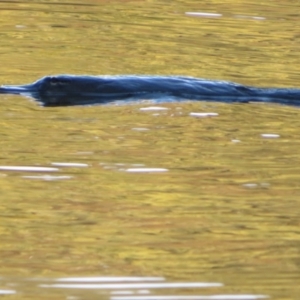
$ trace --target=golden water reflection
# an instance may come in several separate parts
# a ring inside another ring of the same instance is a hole
[[[1,96],[0,167],[57,168],[56,172],[31,171],[22,169],[0,169],[0,211],[1,221],[0,274],[4,276],[51,278],[59,276],[164,276],[169,280],[188,282],[220,282],[225,284],[222,294],[270,295],[274,299],[297,299],[299,294],[299,179],[299,108],[276,105],[206,103],[176,103],[160,104],[165,110],[140,110],[155,104],[57,108],[43,108],[21,97]],[[297,3],[275,3],[251,1],[201,2],[201,7],[193,1],[132,1],[38,2],[1,2],[0,34],[1,38],[1,82],[8,84],[27,83],[47,74],[63,73],[82,74],[176,74],[232,80],[247,84],[266,86],[299,86],[298,58],[299,38],[295,12],[299,8]],[[193,18],[185,15],[189,10],[223,14],[222,18]],[[137,168],[168,170],[164,172],[125,172]],[[238,19],[236,15],[262,16],[266,20]],[[43,297],[56,299],[63,296],[49,291]],[[34,288],[29,299],[41,299]],[[18,294],[9,296],[15,300],[24,297]],[[203,118],[203,113],[215,113]],[[197,295],[194,290],[185,294]]]

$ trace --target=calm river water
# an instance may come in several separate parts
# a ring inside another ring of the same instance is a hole
[[[36,299],[195,300],[300,299],[300,130],[300,109],[294,107],[260,104],[230,104],[201,102],[159,103],[82,107],[44,108],[24,97],[0,95],[0,108],[0,292],[8,299]],[[108,1],[102,0],[0,1],[1,72],[0,84],[25,84],[49,74],[131,74],[182,75],[229,80],[255,86],[300,86],[299,66],[300,30],[299,19],[300,3],[296,1],[223,0],[219,1],[164,0]],[[194,113],[215,113],[204,118]]]

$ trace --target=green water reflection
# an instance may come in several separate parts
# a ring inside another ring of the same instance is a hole
[[[54,162],[88,163],[88,168],[62,167],[56,175],[72,177],[64,180],[29,179],[27,172],[0,171],[0,210],[1,222],[0,273],[4,276],[74,276],[78,275],[163,276],[175,280],[224,282],[228,293],[244,292],[270,295],[275,299],[298,299],[300,233],[299,228],[300,167],[299,142],[300,113],[298,108],[275,105],[232,105],[209,103],[184,103],[162,105],[170,110],[159,112],[145,112],[138,110],[148,104],[121,106],[54,108],[43,108],[21,97],[1,96],[0,165],[50,166]],[[1,41],[1,82],[17,84],[30,82],[46,74],[66,73],[111,74],[137,73],[146,74],[178,74],[238,81],[242,83],[265,86],[299,86],[298,60],[299,32],[294,12],[300,7],[298,3],[283,4],[254,1],[227,2],[163,1],[129,1],[37,2],[0,3],[1,11],[0,31]],[[156,174],[131,174],[120,170],[137,164],[152,168],[167,168],[168,172]],[[185,11],[200,11],[224,13],[222,18],[195,18],[184,16]],[[189,116],[189,112],[216,112],[220,116],[200,119]],[[234,15],[261,16],[267,19],[259,21],[238,18]],[[265,139],[260,136],[265,133],[279,134],[279,139]]]

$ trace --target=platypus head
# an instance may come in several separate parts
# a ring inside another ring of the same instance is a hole
[[[43,104],[45,106],[63,106],[94,103],[97,96],[98,101],[102,93],[99,93],[99,85],[101,85],[101,79],[91,76],[62,75],[48,76],[42,78],[31,84],[15,86],[0,86],[0,93],[13,94],[19,94],[32,97]]]
[[[40,79],[32,84],[33,87],[37,89],[41,93],[74,94],[82,93],[83,94],[89,94],[94,93],[101,80],[100,77],[90,76],[63,75],[58,75],[54,76],[47,76]]]

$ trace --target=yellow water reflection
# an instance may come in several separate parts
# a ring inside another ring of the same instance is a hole
[[[39,277],[100,275],[127,276],[164,276],[171,280],[225,282],[224,293],[243,293],[271,295],[275,299],[297,299],[299,292],[299,198],[300,194],[299,109],[277,105],[197,103],[162,104],[167,110],[139,110],[154,104],[58,108],[43,108],[23,97],[1,96],[0,145],[0,165],[58,168],[58,172],[53,173],[18,170],[0,170],[0,211],[1,221],[0,274],[4,276]],[[200,2],[186,1],[132,1],[38,2],[1,3],[1,82],[8,84],[27,83],[47,74],[64,73],[113,74],[130,73],[153,74],[178,74],[238,81],[242,83],[265,86],[299,86],[298,57],[299,40],[295,12],[300,6],[296,3],[284,4],[253,1]],[[219,18],[195,18],[184,15],[194,11],[224,14]],[[167,169],[167,172],[132,173],[123,171],[132,168]],[[234,15],[261,16],[266,20],[240,19]],[[192,113],[209,113],[216,115],[202,118]],[[277,138],[264,138],[262,134],[277,134]]]

